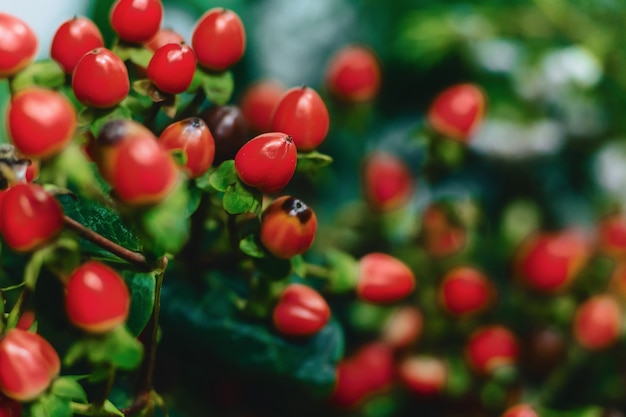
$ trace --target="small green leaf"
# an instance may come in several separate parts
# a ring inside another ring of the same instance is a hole
[[[31,413],[31,417],[72,417],[73,413],[71,406],[71,400],[57,396],[53,394],[47,394],[40,397],[34,402],[32,404],[30,409]]]
[[[334,161],[329,155],[323,154],[317,151],[312,151],[310,152],[298,152],[297,169],[299,171],[310,175],[314,175],[319,169],[329,165]]]
[[[73,365],[81,359],[87,359],[93,366],[104,365],[110,365],[125,370],[132,370],[136,368],[140,365],[143,355],[143,346],[129,331],[125,326],[120,326],[103,335],[98,337],[94,336],[86,336],[73,344],[68,350],[64,358],[64,363],[69,366]]]
[[[112,416],[115,416],[124,417],[124,415],[111,401],[107,400],[106,400],[103,405],[103,409]]]
[[[65,376],[67,377],[60,377],[54,381],[51,387],[51,392],[58,397],[73,401],[84,403],[88,402],[87,396],[83,388],[74,378]]]
[[[129,48],[129,60],[133,63],[141,67],[147,68],[151,59],[155,52],[147,48],[143,47],[141,48]]]
[[[262,193],[258,190],[245,185],[239,181],[229,186],[223,196],[223,208],[230,214],[235,214],[252,213],[257,214],[260,212],[262,204]]]
[[[336,293],[348,292],[354,290],[356,285],[358,270],[358,261],[350,255],[344,252],[334,249],[327,251],[326,258],[330,272],[329,279],[327,285],[329,291]]]
[[[224,192],[232,185],[238,181],[238,177],[235,169],[234,160],[227,160],[222,163],[219,166],[215,171],[211,173],[209,177],[208,182],[215,190],[219,191]]]
[[[186,165],[187,161],[187,154],[185,150],[181,149],[174,149],[170,151],[170,153],[177,164],[179,166],[183,167]]]
[[[126,325],[131,334],[138,336],[147,324],[152,314],[154,306],[154,299],[156,282],[154,272],[138,272],[131,270],[124,270],[121,274],[125,280],[131,294],[131,302],[129,314]]]
[[[239,247],[241,251],[249,256],[256,258],[262,258],[266,256],[266,251],[258,241],[256,235],[251,234],[242,239],[239,244]]]
[[[231,71],[226,71],[218,73],[210,73],[200,69],[196,71],[202,71],[203,75],[202,80],[202,87],[208,100],[217,105],[225,105],[230,99],[234,90],[234,79]]]
[[[65,80],[65,74],[60,66],[53,59],[46,59],[33,62],[23,70],[17,73],[13,79],[11,84],[14,91],[18,91],[27,87],[36,86],[51,88],[55,88],[64,84]]]

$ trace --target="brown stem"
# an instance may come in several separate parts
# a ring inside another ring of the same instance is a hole
[[[66,226],[77,233],[81,237],[95,244],[130,263],[137,265],[146,269],[150,269],[150,268],[143,254],[129,250],[108,239],[86,227],[80,223],[67,216],[64,216],[64,221]]]

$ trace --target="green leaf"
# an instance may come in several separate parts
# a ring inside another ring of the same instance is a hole
[[[239,181],[237,174],[235,169],[234,160],[227,160],[222,163],[219,166],[215,171],[211,173],[208,179],[209,185],[218,191],[223,192],[227,191],[228,188],[234,184]]]
[[[333,158],[329,155],[323,154],[317,151],[313,151],[309,152],[298,152],[297,167],[297,171],[309,174],[314,174],[321,168],[325,167],[329,165],[333,162]]]
[[[266,252],[262,245],[258,242],[257,235],[251,234],[242,239],[239,244],[239,247],[241,251],[249,256],[256,258],[262,258],[266,256]]]
[[[128,330],[125,326],[120,326],[99,337],[93,336],[86,336],[73,344],[65,355],[64,362],[67,365],[72,365],[81,359],[86,359],[93,365],[110,365],[123,370],[132,370],[137,368],[141,363],[143,355],[143,346]]]
[[[344,293],[354,290],[356,285],[358,270],[358,261],[353,257],[347,253],[334,249],[329,249],[326,254],[326,259],[330,272],[327,284],[327,289],[334,293]]]
[[[217,105],[225,105],[230,99],[234,90],[234,78],[231,71],[226,71],[217,73],[209,72],[200,68],[199,67],[196,71],[199,75],[201,81],[201,85],[208,100]],[[194,85],[193,80],[191,89]]]
[[[131,294],[131,302],[129,314],[126,325],[130,333],[135,336],[138,336],[147,324],[153,312],[156,280],[154,272],[138,272],[131,270],[124,270],[121,274],[125,280]]]
[[[71,402],[69,399],[60,397],[53,394],[47,394],[40,397],[34,402],[32,404],[30,408],[31,417],[72,417],[73,413],[71,406]]]
[[[113,48],[113,52],[124,61],[130,61],[135,64],[146,69],[148,65],[154,53],[154,52],[149,49],[144,47],[133,46],[117,43]]]
[[[69,400],[84,403],[88,402],[87,396],[82,386],[75,379],[71,377],[66,376],[57,378],[53,383],[51,387],[51,392],[58,397]]]
[[[54,89],[64,84],[65,80],[65,74],[60,66],[53,59],[47,59],[45,60],[39,60],[32,63],[23,70],[17,73],[13,79],[11,84],[14,91],[18,91],[27,87],[37,86]]]
[[[239,181],[229,186],[225,192],[223,198],[223,208],[230,214],[237,214],[250,213],[259,214],[262,206],[262,193],[256,189],[245,185]]]
[[[124,417],[124,415],[111,401],[107,400],[106,399],[103,405],[103,409],[112,416],[115,416]]]

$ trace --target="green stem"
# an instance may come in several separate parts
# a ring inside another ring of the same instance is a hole
[[[106,401],[109,397],[109,395],[113,387],[115,380],[116,372],[116,368],[113,366],[108,366],[107,372],[107,376],[105,381],[104,388],[100,395],[97,399],[93,404],[97,409],[102,409]]]
[[[184,119],[188,117],[197,116],[202,105],[206,99],[206,95],[203,88],[199,87],[194,97],[180,113],[177,119]]]
[[[16,327],[22,312],[24,304],[33,292],[35,288],[37,280],[47,252],[47,249],[43,249],[33,253],[25,268],[24,275],[24,287],[16,302],[9,313],[7,320],[6,328],[11,329]]]

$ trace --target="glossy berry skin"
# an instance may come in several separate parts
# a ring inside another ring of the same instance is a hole
[[[449,271],[443,278],[438,290],[438,297],[440,304],[447,313],[457,317],[465,317],[479,313],[485,310],[490,306],[494,299],[494,290],[493,286],[487,277],[481,272],[473,267],[465,266],[460,266]]]
[[[444,392],[448,377],[448,368],[445,362],[441,359],[432,356],[420,355],[406,357],[397,366],[398,377],[405,387],[415,394],[428,397],[438,395]]]
[[[441,258],[451,256],[463,250],[466,244],[467,238],[466,230],[460,225],[454,224],[450,219],[444,208],[436,204],[432,204],[426,208],[423,214],[422,221],[422,236],[424,249],[428,255],[437,258]]]
[[[44,245],[56,237],[61,231],[63,227],[63,210],[55,198],[40,186],[35,184],[26,184],[20,183],[9,188],[4,194],[0,207],[0,229],[7,244],[14,250],[20,252],[27,252],[32,251]]]
[[[467,142],[482,122],[484,112],[486,104],[486,99],[483,90],[476,85],[468,83],[464,83],[450,86],[434,98],[427,112],[427,120],[432,129],[439,134],[461,142]]]
[[[0,341],[0,391],[9,398],[19,401],[30,401],[40,396],[49,386],[53,379],[57,377],[60,371],[60,359],[53,347],[42,337],[35,333],[19,329],[10,329]]]
[[[0,45],[0,79],[14,75],[23,69],[33,61],[38,49],[38,42],[35,33],[24,21],[17,17],[6,13],[0,13],[0,38],[2,38]]]
[[[513,333],[506,327],[499,325],[482,326],[472,334],[467,342],[465,351],[467,363],[479,374],[491,374],[497,369],[502,366],[511,366],[517,363],[519,356],[519,344],[517,339]]]
[[[93,49],[103,47],[104,43],[101,32],[92,20],[86,17],[77,16],[61,24],[56,31],[52,40],[50,55],[61,67],[65,73],[71,74],[81,57],[86,53]]]
[[[184,92],[190,85],[192,81],[196,67],[196,61],[194,52],[187,44],[168,44],[156,50],[148,65],[147,73],[149,78],[158,89],[166,93],[173,94],[178,94]]]
[[[415,189],[415,185],[412,174],[410,170],[404,161],[392,154],[382,151],[377,151],[367,156],[364,162],[362,170],[364,194],[367,204],[376,212],[384,213],[398,209],[406,205],[410,199]]]
[[[513,406],[506,409],[500,417],[540,417],[538,413],[531,405],[525,404],[518,404]]]
[[[111,25],[116,34],[123,40],[132,43],[139,43],[148,41],[159,31],[163,15],[163,7],[160,0],[117,0],[113,5],[111,9],[110,18]]]
[[[626,258],[626,216],[622,214],[614,214],[606,217],[600,220],[597,225],[597,245],[599,250],[603,253],[613,257],[622,259]]]
[[[395,349],[403,349],[408,348],[415,344],[421,336],[424,326],[424,318],[422,313],[416,308],[412,306],[402,306],[397,309],[386,323],[381,339],[386,344]]]
[[[290,88],[284,93],[276,107],[272,119],[272,130],[283,132],[293,137],[294,142],[299,151],[310,151],[315,149],[323,142],[327,135],[330,127],[330,118],[328,110],[322,99],[315,90],[307,86]]]
[[[92,333],[101,333],[108,332],[126,321],[129,312],[130,302],[130,293],[123,278],[114,270],[105,264],[95,261],[88,261],[76,269],[67,280],[65,296],[65,305],[68,318],[72,324],[85,331]]]
[[[375,55],[372,50],[366,47],[358,45],[350,45],[341,49],[332,57],[327,69],[326,76],[326,85],[330,93],[337,98],[348,103],[359,103],[371,101],[379,92],[381,81],[381,72],[379,63]]]
[[[0,417],[22,417],[22,406],[21,402],[11,399],[3,395],[0,395]]]
[[[230,67],[239,61],[243,56],[246,46],[246,36],[244,27],[240,18],[234,11],[222,8],[212,8],[204,13],[197,22],[192,33],[192,47],[195,52],[200,65],[210,70],[218,71],[222,71]]]
[[[224,106],[214,106],[201,113],[200,117],[204,120],[212,134],[215,142],[215,152],[214,165],[218,165],[227,160],[234,159],[238,151],[254,136],[251,132],[239,106],[230,105]]]
[[[154,52],[158,49],[168,44],[179,44],[185,41],[182,35],[175,31],[171,29],[167,28],[161,28],[152,38],[145,43],[146,47]]]
[[[547,233],[539,233],[529,236],[522,244],[515,258],[515,267],[520,281],[528,287],[540,293],[553,294],[565,291],[586,263],[590,255],[591,249],[589,240],[582,234],[574,230],[564,230],[559,232]]]
[[[78,123],[76,111],[73,105],[65,96],[58,92],[37,87],[29,87],[16,93],[9,104],[7,120],[8,133],[16,149],[24,156],[28,158],[45,159],[55,155],[65,148],[73,137]]]
[[[103,48],[96,48],[87,53],[80,59],[75,68],[72,77],[72,88],[78,101],[87,106],[97,108],[110,108],[120,103],[128,94],[130,90],[130,83],[127,69],[123,61],[109,49]]]
[[[595,351],[605,349],[615,344],[620,338],[622,332],[623,320],[623,312],[616,298],[608,294],[597,294],[588,299],[578,306],[576,310],[573,322],[573,332],[575,340],[587,350]]]
[[[126,204],[133,206],[153,205],[162,201],[174,188],[178,184],[179,176],[178,168],[173,158],[168,151],[161,147],[153,133],[141,124],[131,120],[115,120],[105,124],[98,135],[94,149],[94,157],[100,173],[103,178],[112,185],[116,197]]]
[[[275,193],[281,190],[289,183],[295,172],[297,161],[297,149],[291,137],[281,132],[271,132],[256,136],[240,148],[234,159],[236,171],[241,181],[250,186],[257,188],[267,194]]]
[[[294,283],[288,285],[281,293],[275,306],[273,312],[273,322],[276,329],[283,335],[300,337],[303,336],[310,336],[319,332],[327,323],[330,318],[331,314],[330,308],[324,298],[314,289],[303,284]]]
[[[383,253],[373,252],[362,257],[359,262],[357,283],[356,290],[357,296],[362,300],[373,303],[389,303],[398,301],[407,296],[416,288],[416,279],[414,274],[408,266],[398,259],[394,257]]]
[[[341,360],[338,364],[336,370],[337,376],[336,383],[330,398],[331,403],[342,408],[354,408],[363,403],[366,399],[390,386],[394,378],[394,364],[393,349],[381,342],[371,342],[361,346],[357,352]]]
[[[274,256],[287,259],[305,252],[309,249],[314,240],[317,228],[317,220],[314,211],[300,200],[290,196],[281,196],[273,201],[264,211],[261,218],[260,239],[265,248]]]
[[[204,174],[211,166],[213,162],[215,151],[215,143],[210,131],[202,119],[195,117],[191,117],[171,124],[163,131],[159,137],[159,142],[164,149],[169,150],[180,150],[184,152],[186,161],[185,166],[185,170],[188,174],[190,178],[196,178]]]
[[[249,126],[258,134],[268,132],[272,129],[272,118],[274,110],[281,98],[285,90],[282,84],[276,81],[269,79],[264,79],[256,82],[249,86],[245,91],[240,100],[240,105],[241,111]]]

